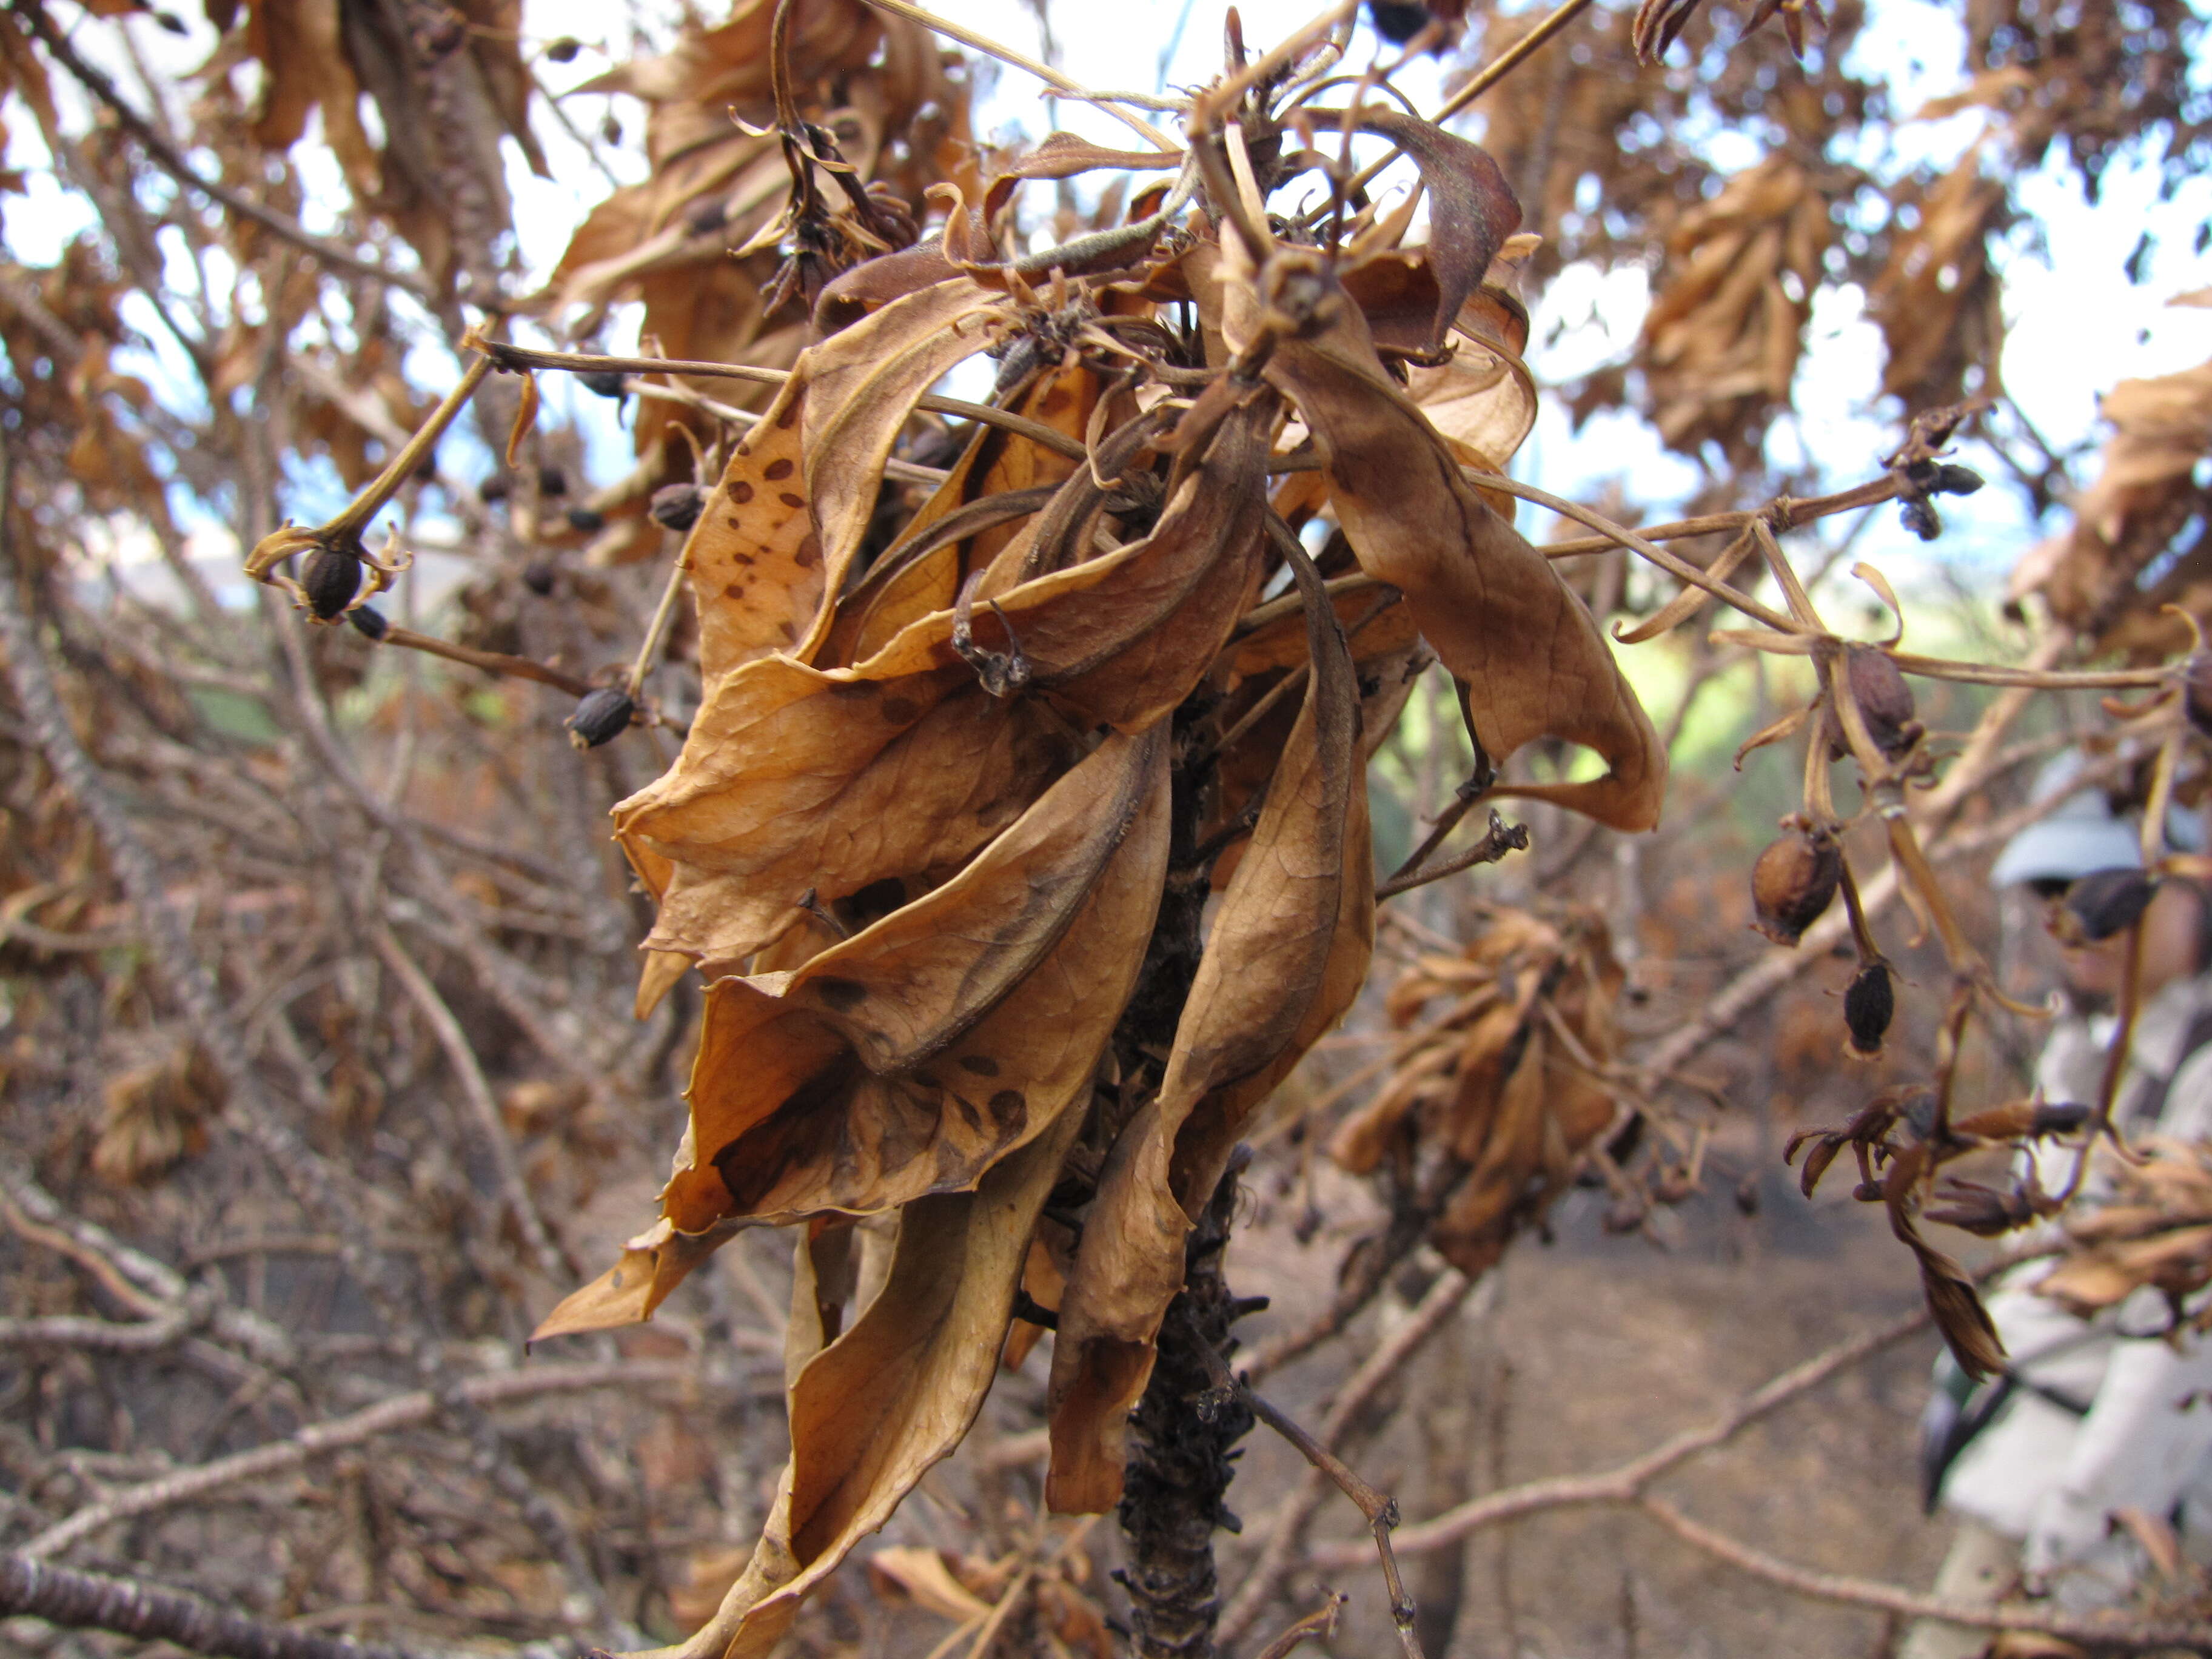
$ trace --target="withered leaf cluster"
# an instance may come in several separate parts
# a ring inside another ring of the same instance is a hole
[[[2068,1215],[2063,1224],[2068,1248],[2057,1264],[2038,1282],[2037,1290],[2087,1316],[2111,1308],[2147,1287],[2167,1304],[2174,1328],[2207,1329],[2207,1316],[2197,1294],[2212,1279],[2212,1150],[2201,1144],[2156,1138],[2136,1146],[2135,1159],[2111,1161],[2105,1171],[2112,1186],[2107,1202],[2092,1210]]]
[[[617,811],[617,835],[658,905],[641,1001],[696,966],[709,981],[687,1129],[654,1225],[544,1322],[542,1336],[640,1320],[737,1228],[793,1225],[801,1263],[790,1344],[793,1457],[759,1549],[693,1651],[764,1652],[805,1595],[962,1436],[990,1383],[1022,1285],[1054,1305],[1049,1503],[1068,1511],[1111,1506],[1162,1319],[1184,1279],[1184,1238],[1259,1103],[1358,995],[1368,971],[1376,896],[1363,774],[1428,649],[1462,683],[1470,729],[1494,763],[1545,737],[1586,744],[1608,763],[1601,778],[1516,787],[1624,830],[1656,821],[1666,766],[1656,737],[1587,611],[1481,489],[1533,417],[1515,301],[1489,278],[1518,210],[1487,156],[1433,127],[1368,112],[1424,169],[1437,222],[1426,246],[1399,246],[1404,219],[1356,213],[1331,246],[1281,239],[1264,221],[1248,155],[1169,159],[1225,210],[1217,230],[1163,240],[1143,198],[1085,253],[1012,263],[960,202],[942,235],[858,265],[823,289],[806,349],[708,493],[682,554],[696,610],[703,700],[677,763]],[[933,489],[885,482],[923,396],[951,368],[985,351],[1028,368],[1000,390],[1009,422],[976,423]],[[852,1306],[858,1218],[897,1217],[882,1290]],[[1500,1128],[1498,1159],[1560,1168],[1558,1137],[1518,1120]],[[1037,172],[1121,170],[1140,159],[1055,139]],[[1270,82],[1237,102],[1248,144],[1279,120]],[[1605,985],[1595,982],[1565,1016],[1602,1052]],[[1503,1212],[1517,1177],[1501,1164],[1480,1185]],[[1021,168],[984,192],[1004,204]]]
[[[1389,1187],[1406,1194],[1429,1187],[1444,1194],[1425,1230],[1430,1243],[1462,1272],[1478,1275],[1497,1262],[1513,1237],[1540,1225],[1595,1140],[1615,1127],[1625,1091],[1612,1079],[1617,1042],[1613,1015],[1625,979],[1600,915],[1583,908],[1551,920],[1518,909],[1495,908],[1459,957],[1434,954],[1423,957],[1391,988],[1387,1008],[1397,1036],[1388,1083],[1336,1130],[1329,1148],[1338,1164],[1358,1175],[1386,1175]]]
[[[2186,629],[2163,608],[2177,605],[2197,617],[2212,613],[2212,520],[2200,476],[2205,457],[2212,453],[2212,362],[2154,378],[2122,381],[2102,400],[2101,411],[2114,428],[2102,451],[2097,476],[2075,502],[2072,523],[2024,556],[2013,573],[2008,596],[2014,603],[2035,594],[2061,623],[2091,632],[2101,648],[2146,660],[2186,645]],[[2141,580],[2155,562],[2161,567],[2154,582]]]

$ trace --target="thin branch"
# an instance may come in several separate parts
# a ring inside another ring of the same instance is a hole
[[[2099,1649],[2178,1649],[2200,1653],[2212,1647],[2212,1623],[2134,1619],[2115,1613],[2070,1613],[2051,1601],[1966,1604],[1906,1591],[1879,1582],[1807,1568],[1790,1564],[1695,1522],[1667,1500],[1646,1495],[1637,1500],[1639,1510],[1685,1542],[1746,1572],[1808,1598],[1881,1610],[1908,1619],[1923,1619],[1983,1629],[2029,1632]]]
[[[1391,1534],[1400,1520],[1396,1501],[1371,1486],[1307,1431],[1236,1376],[1211,1344],[1201,1340],[1194,1345],[1218,1390],[1239,1397],[1254,1414],[1291,1443],[1314,1468],[1336,1485],[1358,1508],[1368,1521],[1386,1582],[1392,1615],[1407,1659],[1425,1659],[1416,1627],[1417,1606],[1407,1590],[1392,1547]]]
[[[1438,125],[1462,110],[1557,34],[1588,7],[1591,0],[1567,0],[1528,34],[1474,76],[1439,108],[1431,121]],[[1385,168],[1403,155],[1402,150],[1395,146],[1354,176],[1343,194],[1350,196],[1367,188]]]
[[[68,1315],[24,1318],[0,1318],[0,1346],[73,1347],[113,1352],[147,1352],[170,1347],[190,1332],[193,1322],[188,1313],[181,1310],[150,1319],[125,1322]]]
[[[1465,108],[1571,23],[1587,7],[1590,0],[1567,0],[1528,33],[1477,73],[1439,107],[1432,120],[1440,125]]]
[[[1479,865],[1499,862],[1511,851],[1525,851],[1529,844],[1528,828],[1521,824],[1508,825],[1494,809],[1485,835],[1474,844],[1433,866],[1399,873],[1377,887],[1376,896],[1379,901],[1444,878]]]
[[[512,1139],[468,1037],[442,996],[387,926],[378,925],[374,942],[379,955],[425,1018],[454,1073],[491,1163],[505,1202],[540,1271],[558,1284],[581,1277],[579,1269],[551,1232],[529,1191]]]
[[[63,1627],[98,1630],[179,1646],[194,1652],[234,1659],[429,1659],[424,1650],[357,1642],[264,1623],[188,1595],[131,1579],[52,1566],[17,1553],[0,1554],[0,1617],[29,1617]]]
[[[1401,1375],[1404,1367],[1458,1310],[1477,1282],[1456,1269],[1448,1269],[1431,1286],[1411,1315],[1358,1367],[1330,1402],[1319,1437],[1323,1446],[1334,1452],[1378,1390]],[[1221,1644],[1233,1644],[1250,1628],[1281,1583],[1303,1539],[1304,1528],[1326,1493],[1327,1474],[1317,1466],[1310,1470],[1285,1506],[1265,1547],[1224,1613],[1216,1636]]]
[[[1695,1455],[1723,1444],[1751,1425],[1835,1375],[1926,1328],[1929,1317],[1924,1307],[1918,1307],[1882,1326],[1843,1342],[1774,1377],[1708,1424],[1681,1431],[1653,1449],[1609,1469],[1585,1474],[1548,1477],[1486,1494],[1402,1530],[1396,1540],[1400,1552],[1414,1555],[1455,1547],[1476,1531],[1545,1509],[1635,1502],[1650,1483]],[[1329,1545],[1313,1553],[1316,1565],[1341,1567],[1360,1558],[1347,1545]]]
[[[435,304],[439,296],[421,277],[393,270],[306,229],[295,221],[201,174],[176,147],[124,100],[118,88],[101,71],[85,61],[46,15],[40,0],[16,0],[11,8],[52,55],[113,113],[118,125],[133,137],[159,167],[183,185],[308,252],[331,268],[400,289],[428,303]]]
[[[702,361],[615,356],[532,349],[499,342],[480,340],[471,343],[500,368],[679,374],[697,378],[730,378],[779,386],[790,378],[789,372]],[[1087,461],[1090,454],[1081,441],[1043,424],[994,406],[931,394],[919,398],[914,407],[1000,427],[1072,459]]]
[[[1350,1598],[1340,1593],[1332,1593],[1322,1607],[1301,1618],[1273,1638],[1254,1659],[1283,1659],[1305,1640],[1317,1637],[1325,1641],[1334,1635],[1342,1609]]]
[[[1790,530],[1824,517],[1895,500],[1899,483],[1892,474],[1849,489],[1815,498],[1779,497],[1759,511],[1740,510],[1637,528],[1637,534],[1655,542],[1740,531],[1754,519],[1764,518],[1777,530]],[[1547,543],[1537,550],[1553,559],[1607,550],[1619,544],[1611,535],[1600,535]]]
[[[191,1503],[246,1481],[267,1481],[301,1468],[312,1461],[434,1420],[442,1406],[427,1389],[402,1394],[343,1417],[303,1427],[287,1437],[117,1491],[41,1532],[18,1547],[21,1559],[45,1559],[118,1522]],[[544,1395],[613,1388],[638,1389],[684,1382],[693,1369],[680,1361],[639,1360],[598,1364],[547,1364],[510,1373],[463,1379],[452,1392],[480,1410]]]
[[[902,0],[866,0],[877,9],[918,24],[1035,76],[1066,95],[1091,104],[1124,124],[1163,150],[1172,151],[1182,148],[1159,129],[1049,67],[979,33]]]
[[[1655,544],[1639,532],[1620,526],[1597,512],[1515,479],[1472,468],[1462,468],[1469,482],[1542,505],[1560,516],[1573,519],[1602,532],[1611,542],[1627,548],[1683,580],[1784,635],[1796,635],[1805,633],[1804,626],[1710,577],[1705,571]]]
[[[594,689],[592,682],[527,658],[465,647],[396,626],[389,626],[375,643],[414,650],[499,676],[532,680],[580,698]]]

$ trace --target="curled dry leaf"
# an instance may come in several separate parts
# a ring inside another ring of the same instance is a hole
[[[1266,501],[1264,465],[1274,410],[1261,398],[1225,419],[1201,462],[1181,484],[1151,535],[1115,550],[1004,589],[971,618],[975,645],[1021,656],[1030,682],[1085,719],[1137,731],[1159,721],[1188,695],[1227,639],[1257,574],[1258,534]],[[862,666],[871,674],[909,673],[957,659],[955,613],[939,611],[912,624]],[[1024,558],[1036,544],[1016,542],[1001,558]],[[1083,489],[1087,476],[1079,471],[1062,489]],[[981,589],[988,594],[994,584],[987,571]]]
[[[1468,714],[1486,751],[1498,763],[1541,736],[1586,745],[1609,764],[1607,776],[1582,782],[1517,786],[1513,793],[1553,802],[1624,830],[1654,827],[1663,796],[1667,760],[1656,732],[1588,611],[1542,556],[1480,499],[1435,430],[1382,370],[1357,311],[1348,307],[1312,339],[1284,342],[1269,359],[1267,377],[1287,393],[1329,453],[1330,501],[1366,573],[1401,590],[1414,619],[1451,672],[1467,684]]]
[[[678,1659],[765,1659],[787,1633],[801,1602],[862,1539],[880,1527],[930,1467],[957,1448],[981,1407],[996,1369],[1030,1237],[1079,1124],[1069,1113],[1048,1133],[995,1165],[974,1192],[939,1194],[911,1203],[903,1212],[885,1284],[851,1328],[805,1362],[788,1390],[793,1455],[756,1553],[712,1620],[675,1651]]]
[[[810,889],[821,903],[843,900],[884,880],[955,866],[1020,815],[1068,758],[1064,729],[1032,704],[989,699],[964,665],[880,679],[851,670],[817,672],[777,655],[743,665],[711,689],[674,769],[617,808],[617,834],[634,852],[668,859],[672,866],[648,948],[687,954],[710,973],[729,970],[795,926]]]
[[[663,1224],[631,1246],[616,1268],[557,1308],[541,1334],[553,1334],[645,1318],[735,1222],[785,1222],[825,1212],[872,1213],[973,1184],[994,1162],[1050,1127],[1087,1090],[1142,960],[1164,879],[1166,846],[1164,732],[1109,739],[953,879],[787,974],[721,980],[711,988],[690,1091],[691,1120],[663,1200]]]
[[[1287,1054],[1292,1062],[1343,1012],[1364,979],[1373,918],[1364,789],[1359,783],[1358,690],[1348,649],[1309,567],[1299,574],[1310,611],[1312,672],[1306,696],[1245,854],[1222,900],[1156,1097],[1124,1129],[1109,1152],[1062,1301],[1050,1383],[1052,1448],[1047,1502],[1062,1512],[1107,1509],[1121,1494],[1126,1420],[1148,1380],[1158,1328],[1183,1278],[1185,1235],[1213,1190],[1243,1121],[1280,1079],[1268,1069]]]
[[[898,302],[803,353],[775,402],[737,447],[687,541],[684,554],[699,608],[701,677],[710,686],[732,667],[772,651],[810,656],[828,595],[837,592],[872,513],[884,461],[917,401],[943,374],[990,343],[983,323],[1001,302],[972,284],[955,281]]]
[[[2100,1176],[2112,1183],[2109,1203],[2065,1219],[2066,1251],[2035,1288],[2085,1317],[2112,1307],[2148,1286],[2179,1310],[2212,1280],[2212,1146],[2155,1138],[2136,1146],[2140,1162],[2108,1161],[2100,1167]]]

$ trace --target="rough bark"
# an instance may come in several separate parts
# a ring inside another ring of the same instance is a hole
[[[1254,1416],[1240,1398],[1216,1395],[1200,1344],[1226,1353],[1230,1326],[1241,1311],[1224,1278],[1222,1257],[1230,1236],[1243,1157],[1238,1157],[1213,1194],[1187,1245],[1185,1285],[1163,1322],[1154,1375],[1131,1420],[1132,1455],[1118,1516],[1132,1559],[1121,1578],[1131,1597],[1134,1644],[1140,1659],[1202,1659],[1213,1652],[1213,1631],[1220,1610],[1212,1540],[1217,1528],[1242,1528],[1224,1503],[1237,1455],[1234,1446],[1254,1425]]]

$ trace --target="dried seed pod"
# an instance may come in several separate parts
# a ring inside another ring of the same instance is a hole
[[[2212,738],[2212,650],[2200,650],[2191,655],[2185,665],[2183,678],[2185,695],[2184,705],[2188,719],[2201,734]]]
[[[1412,40],[1431,21],[1426,5],[1400,0],[1369,0],[1368,10],[1370,22],[1377,33],[1393,44],[1402,45]]]
[[[1753,869],[1753,885],[1757,930],[1778,944],[1792,946],[1832,903],[1842,876],[1842,853],[1832,838],[1791,828],[1761,853]]]
[[[680,532],[689,531],[702,514],[706,492],[696,483],[678,483],[657,489],[651,498],[648,514],[666,529]]]
[[[372,641],[382,642],[389,630],[389,623],[383,614],[374,608],[364,605],[347,613],[346,619],[356,630]]]
[[[1851,1050],[1864,1057],[1878,1055],[1894,1013],[1895,1000],[1892,970],[1887,961],[1876,958],[1863,962],[1845,993],[1844,1011]]]
[[[1984,486],[1984,479],[1972,469],[1955,464],[1945,463],[1936,467],[1932,477],[1926,487],[1929,493],[1967,495],[1976,493]]]
[[[1940,515],[1928,501],[1916,497],[1907,497],[1900,501],[1900,520],[1905,527],[1923,541],[1933,541],[1940,537],[1942,528]]]
[[[580,750],[599,746],[612,739],[629,726],[636,707],[630,697],[618,687],[604,687],[586,694],[565,724],[569,732],[571,743]]]
[[[2039,1102],[2035,1105],[2027,1133],[2035,1136],[2056,1135],[2075,1133],[2087,1126],[2096,1115],[2095,1109],[2085,1103]]]
[[[603,398],[619,400],[627,396],[627,377],[623,372],[613,370],[594,370],[582,373],[577,377],[580,384],[587,390]]]
[[[578,56],[582,44],[574,37],[563,35],[550,42],[544,49],[544,55],[549,61],[557,64],[566,64],[571,62]]]
[[[507,499],[510,487],[507,480],[501,475],[493,475],[482,481],[477,488],[477,499],[485,505],[494,505]]]
[[[1936,1193],[1942,1203],[1927,1206],[1924,1212],[1928,1219],[1989,1238],[2028,1225],[2057,1208],[2031,1170],[2021,1185],[2007,1191],[1959,1178],[1947,1176]]]
[[[321,545],[306,560],[300,583],[313,617],[327,623],[341,616],[360,590],[362,573],[361,557],[347,550]]]
[[[619,118],[611,112],[604,117],[600,131],[603,140],[609,144],[620,144],[623,138],[623,129]]]
[[[603,514],[586,507],[579,506],[568,508],[566,514],[567,522],[572,529],[585,534],[595,534],[605,527],[606,520]]]
[[[520,574],[520,581],[532,592],[542,597],[551,595],[556,585],[557,568],[550,560],[535,559],[526,565]]]
[[[1849,691],[1863,715],[1875,745],[1893,761],[1906,754],[1924,733],[1924,727],[1915,718],[1915,699],[1901,672],[1888,653],[1875,647],[1855,645],[1846,648],[1846,678]]]
[[[2092,872],[2075,882],[2066,891],[2059,929],[2062,939],[2068,944],[2098,944],[2138,923],[2154,894],[2157,882],[2141,869],[2118,868]]]
[[[549,463],[540,467],[538,473],[538,488],[541,495],[550,498],[565,495],[568,489],[568,480],[565,469],[556,464]]]

